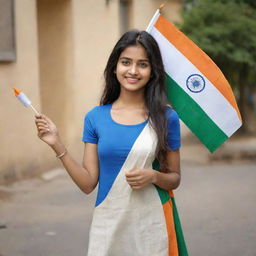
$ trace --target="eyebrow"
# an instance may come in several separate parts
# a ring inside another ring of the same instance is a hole
[[[121,57],[118,59],[124,59],[131,60],[133,59],[123,56],[125,57]],[[140,61],[149,62],[149,59],[141,59],[137,60]]]

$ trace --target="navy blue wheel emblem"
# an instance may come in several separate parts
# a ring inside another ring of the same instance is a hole
[[[192,92],[194,93],[198,93],[204,90],[205,86],[205,81],[203,77],[201,75],[197,74],[193,74],[189,76],[186,81],[187,88]]]

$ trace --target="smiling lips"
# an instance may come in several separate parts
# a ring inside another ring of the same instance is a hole
[[[137,83],[140,79],[139,78],[129,77],[125,77],[128,83],[133,84]]]

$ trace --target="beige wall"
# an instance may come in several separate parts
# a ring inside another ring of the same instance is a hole
[[[39,88],[38,57],[37,40],[36,11],[36,6],[34,1],[28,0],[16,1],[15,10],[17,61],[15,62],[0,64],[0,114],[1,118],[0,125],[0,134],[1,138],[0,151],[0,182],[4,180],[10,180],[27,174],[35,169],[40,170],[40,161],[41,149],[35,136],[34,117],[34,113],[29,109],[27,109],[21,105],[14,96],[12,88],[16,87],[26,92],[33,101],[34,106],[40,109]]]
[[[99,103],[100,96],[103,88],[103,72],[109,55],[117,40],[120,36],[120,18],[119,0],[112,0],[108,1],[102,0],[84,0],[16,0],[15,11],[17,55],[17,61],[9,64],[0,63],[0,114],[1,118],[0,127],[1,140],[0,153],[0,183],[25,176],[38,173],[60,165],[53,153],[46,145],[37,138],[34,122],[34,114],[31,109],[26,109],[13,95],[12,87],[17,87],[27,94],[37,109],[52,118],[57,125],[64,142],[77,160],[81,161],[83,149],[83,144],[81,140],[83,125],[83,119],[86,112]],[[158,0],[133,0],[130,5],[129,14],[130,19],[129,23],[131,28],[145,29],[149,21],[162,1]],[[167,1],[165,12],[168,8],[167,18],[174,20],[178,19],[176,12],[179,8],[179,1]]]
[[[74,67],[74,71],[73,80],[70,89],[70,93],[73,99],[72,108],[69,108],[70,112],[69,114],[75,125],[71,125],[69,131],[71,140],[81,141],[84,114],[95,105],[98,104],[103,86],[103,72],[109,55],[115,43],[119,36],[118,15],[118,1],[111,0],[107,6],[104,1],[100,1],[102,4],[95,4],[95,0],[74,0],[72,7],[73,19]]]
[[[68,119],[68,108],[73,105],[71,100],[71,102],[67,100],[69,96],[69,89],[72,83],[73,71],[73,64],[72,25],[71,0],[38,0],[37,3],[38,23],[39,55],[40,79],[40,97],[42,106],[41,111],[52,119],[56,124],[64,138],[67,138],[68,128],[65,121]]]
[[[136,0],[138,1],[133,1],[132,8],[132,15],[131,13],[132,20],[131,27],[143,30],[146,30],[147,26],[149,23],[155,12],[160,6],[163,2],[165,7],[162,11],[166,18],[172,21],[180,21],[180,17],[179,13],[181,6],[181,1],[177,0],[171,0],[167,1],[159,0]]]

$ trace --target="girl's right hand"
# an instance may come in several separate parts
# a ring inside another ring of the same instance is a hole
[[[49,146],[53,146],[57,144],[60,140],[59,138],[58,131],[55,124],[47,117],[45,115],[41,114],[42,115],[36,115],[35,118],[36,118],[35,121],[38,133],[38,137],[43,141],[49,145]]]

